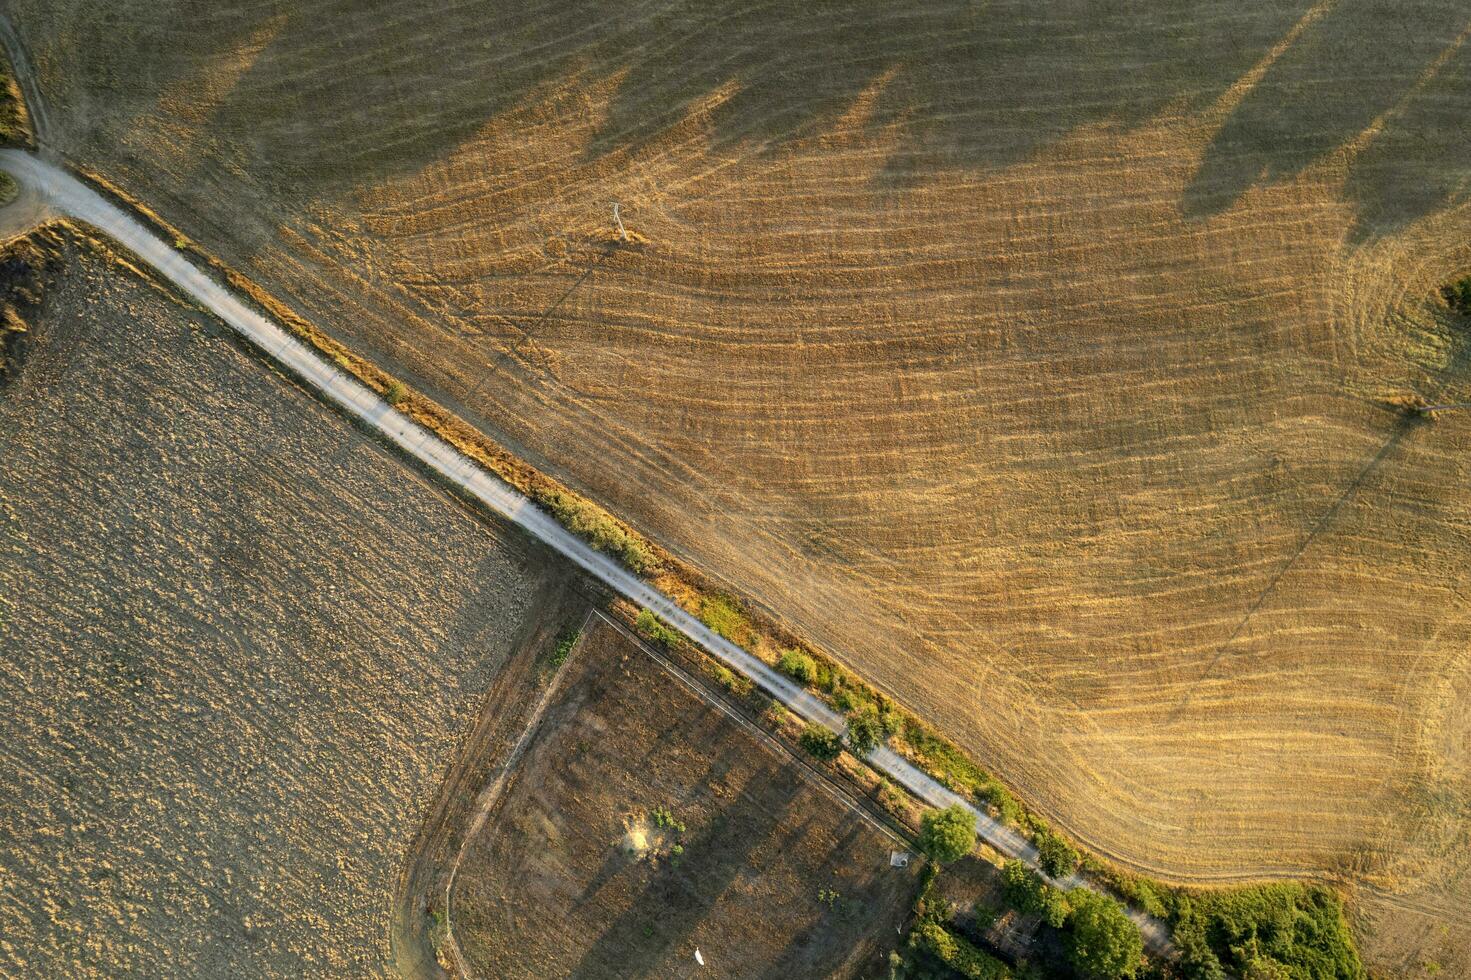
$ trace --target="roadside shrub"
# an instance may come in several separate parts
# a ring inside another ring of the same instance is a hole
[[[658,568],[658,563],[648,545],[627,531],[610,515],[595,504],[562,491],[543,488],[532,492],[534,499],[548,510],[564,527],[581,537],[597,550],[616,555],[634,572],[641,575],[652,573]]]
[[[1085,889],[1078,889],[1070,896],[1071,912],[1067,922],[1070,930],[1070,954],[1073,964],[1084,976],[1108,980],[1133,977],[1141,965],[1143,954],[1143,941],[1138,928],[1127,916],[1122,906],[1116,901],[1104,895]]]
[[[647,638],[668,647],[674,645],[679,640],[679,634],[669,627],[650,610],[645,607],[640,613],[635,622],[636,629]]]
[[[976,826],[974,814],[957,803],[943,809],[931,809],[922,815],[921,824],[920,846],[932,859],[941,864],[952,863],[970,852],[976,843]]]
[[[385,392],[384,397],[389,405],[396,407],[402,403],[407,396],[407,387],[400,381],[395,380],[388,387]]]
[[[1061,929],[1066,924],[1070,909],[1066,894],[1047,884],[1022,861],[1012,859],[1003,866],[1003,896],[1008,904],[1022,914],[1039,916],[1051,927]]]
[[[1079,862],[1079,854],[1064,838],[1042,825],[1036,831],[1034,837],[1039,854],[1039,861],[1043,869],[1049,876],[1059,879],[1066,878],[1076,870]]]
[[[797,649],[790,649],[783,651],[777,665],[778,669],[801,684],[808,685],[815,683],[817,676],[817,664],[811,656]]]
[[[718,635],[734,643],[744,646],[749,643],[752,632],[750,622],[734,600],[726,596],[718,595],[702,597],[700,604],[699,617],[703,623]]]
[[[1014,826],[1020,826],[1026,817],[1021,805],[1001,783],[992,777],[986,776],[974,790],[974,794],[980,802],[988,804],[995,809],[999,819],[1004,823]]]
[[[824,693],[833,694],[840,690],[844,687],[846,680],[845,676],[840,668],[825,661],[818,661],[814,658],[816,666],[815,686]]]
[[[842,750],[841,742],[838,736],[824,726],[817,724],[808,724],[799,737],[800,744],[812,755],[822,761],[830,761],[838,757]]]
[[[847,740],[855,755],[865,757],[882,743],[886,737],[878,711],[871,704],[851,713],[848,717]]]

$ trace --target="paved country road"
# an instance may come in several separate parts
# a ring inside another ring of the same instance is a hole
[[[719,636],[670,598],[603,553],[598,552],[514,489],[466,457],[435,434],[417,424],[271,320],[253,310],[152,231],[60,166],[22,150],[0,150],[0,165],[43,203],[47,211],[85,222],[120,243],[190,299],[211,312],[295,376],[445,480],[562,555],[617,594],[658,614],[664,621],[805,720],[842,733],[846,719],[825,702],[744,649]],[[958,804],[975,814],[980,837],[1002,854],[1038,866],[1037,851],[1024,836],[995,820],[885,746],[868,754],[867,763],[932,807]],[[1173,952],[1165,923],[1131,909],[1152,952],[1170,956]],[[1079,875],[1057,882],[1063,888],[1095,887]]]

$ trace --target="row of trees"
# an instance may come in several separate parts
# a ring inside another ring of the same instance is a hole
[[[1008,861],[1003,870],[1004,894],[1007,902],[1021,913],[1040,916],[1050,927],[1067,931],[1073,965],[1085,976],[1103,978],[1132,978],[1143,960],[1142,934],[1117,900],[1084,887],[1065,892],[1047,883],[1019,860]],[[921,823],[920,846],[938,864],[948,864],[971,852],[976,842],[975,814],[958,804],[924,813]],[[1050,854],[1055,867],[1071,871],[1076,864],[1076,852],[1069,857]]]

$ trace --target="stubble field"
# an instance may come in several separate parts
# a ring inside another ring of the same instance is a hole
[[[1471,642],[1466,418],[1412,425],[1384,402],[1415,389],[1433,400],[1471,400],[1465,333],[1430,301],[1438,284],[1470,265],[1471,16],[1460,2],[1125,3],[461,3],[435,9],[355,0],[313,5],[11,0],[6,6],[40,70],[58,146],[135,194],[331,332],[362,348],[807,634],[940,725],[1068,831],[1121,862],[1178,880],[1221,881],[1264,875],[1335,875],[1361,884],[1386,967],[1471,948],[1454,912],[1468,901]],[[644,244],[605,255],[613,200]]]
[[[68,246],[64,268],[38,316],[24,363],[0,393],[0,827],[0,975],[43,977],[200,976],[389,976],[388,917],[407,850],[457,744],[464,737],[499,668],[555,579],[546,563],[481,522],[229,340],[214,320],[184,309],[89,247]]]

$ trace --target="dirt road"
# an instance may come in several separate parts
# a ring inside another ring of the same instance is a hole
[[[0,150],[0,167],[39,195],[53,212],[85,222],[120,243],[190,299],[211,312],[286,370],[440,477],[563,556],[622,597],[657,614],[680,633],[742,675],[804,719],[841,733],[846,727],[844,715],[749,652],[715,633],[666,595],[580,539],[514,489],[475,464],[434,433],[409,420],[377,394],[326,361],[276,323],[252,309],[160,237],[61,167],[25,151]],[[979,835],[1001,854],[1038,866],[1037,850],[1020,834],[997,821],[884,746],[869,754],[867,762],[930,806],[960,805],[975,814]],[[1167,928],[1160,921],[1132,912],[1144,933],[1147,945],[1157,953],[1170,951]],[[1091,887],[1076,876],[1059,884],[1066,888]]]

